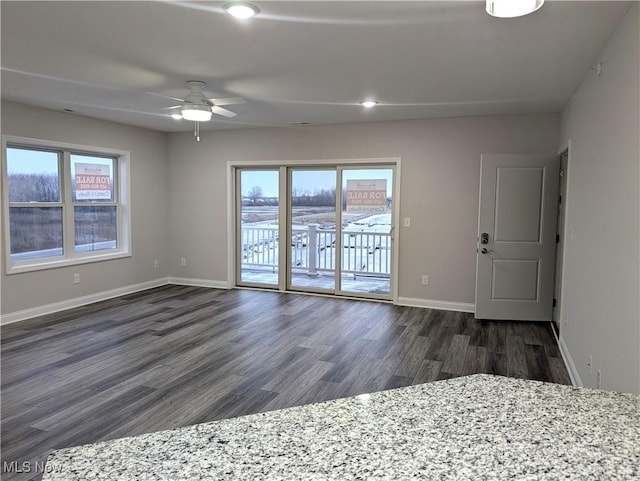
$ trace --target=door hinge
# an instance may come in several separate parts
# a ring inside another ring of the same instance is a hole
[[[560,194],[559,199],[559,205],[562,205],[562,197]]]
[[[556,243],[559,243],[560,241],[560,235],[558,234],[556,234]]]
[[[552,305],[552,307],[556,307],[557,303],[557,299],[555,298],[553,298]]]

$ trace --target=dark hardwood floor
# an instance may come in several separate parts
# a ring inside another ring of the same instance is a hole
[[[3,479],[41,479],[41,464],[51,450],[220,419],[475,373],[488,373],[569,384],[570,382],[549,323],[488,322],[475,320],[472,314],[416,308],[334,298],[244,290],[224,290],[179,286],[166,286],[2,327],[1,382]]]

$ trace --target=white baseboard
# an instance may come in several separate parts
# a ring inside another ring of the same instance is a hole
[[[168,277],[168,283],[172,284],[190,286],[215,288],[222,289],[231,289],[231,286],[228,281],[219,281],[213,280],[199,279],[176,277]]]
[[[0,325],[5,325],[43,315],[50,314],[64,310],[74,308],[128,294],[148,289],[165,285],[169,283],[167,277],[154,280],[88,295],[40,306],[6,314],[0,316]]]
[[[570,377],[573,386],[580,387],[584,386],[582,381],[579,375],[573,360],[567,347],[562,336],[560,335],[558,342],[559,347],[561,355],[566,367]]]
[[[396,304],[405,306],[426,308],[433,309],[454,311],[475,313],[475,304],[471,303],[466,303],[454,302],[435,300],[403,297],[399,297]]]

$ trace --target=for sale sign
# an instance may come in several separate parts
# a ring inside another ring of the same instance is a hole
[[[368,179],[364,180],[347,179],[346,200],[346,211],[350,213],[380,213],[385,211],[387,203],[387,179]]]
[[[110,166],[106,164],[75,163],[75,191],[77,200],[111,200],[111,183]]]

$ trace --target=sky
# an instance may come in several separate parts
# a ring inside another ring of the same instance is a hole
[[[302,191],[307,191],[312,194],[315,190],[330,189],[335,188],[336,178],[336,169],[293,169],[293,188]],[[241,172],[241,184],[242,194],[246,195],[253,186],[260,186],[265,197],[278,197],[278,170],[242,170]],[[346,185],[346,179],[387,179],[387,196],[392,197],[392,180],[393,170],[389,168],[379,169],[343,169],[343,185]]]
[[[48,174],[58,175],[58,152],[33,150],[16,148],[7,148],[7,170],[8,174],[39,174],[43,173]],[[110,165],[110,173],[113,166],[112,160],[108,158],[87,156],[78,154],[72,154],[72,171],[71,175],[75,175],[73,166],[74,162]]]
[[[7,170],[8,174],[17,174],[21,173],[26,174],[38,174],[43,173],[58,175],[58,154],[54,152],[39,151],[11,148],[7,148]]]

